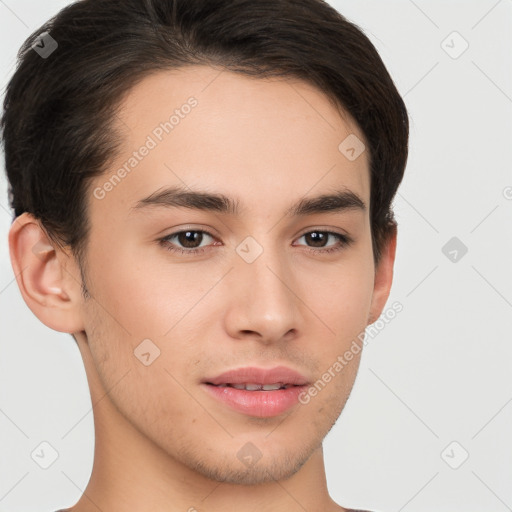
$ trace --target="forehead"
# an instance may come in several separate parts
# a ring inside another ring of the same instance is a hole
[[[121,153],[106,173],[95,179],[92,189],[101,189],[101,194],[93,195],[91,209],[101,216],[110,211],[126,216],[136,202],[163,187],[169,186],[216,191],[243,201],[244,211],[265,208],[269,213],[276,203],[287,203],[312,193],[317,194],[344,186],[369,202],[369,170],[368,151],[362,151],[364,136],[354,121],[347,115],[342,116],[325,95],[311,84],[293,79],[260,79],[206,66],[191,66],[181,69],[154,73],[138,83],[122,101],[115,123],[122,139]],[[346,153],[347,145],[361,154]],[[95,201],[99,195],[103,195],[101,201]]]

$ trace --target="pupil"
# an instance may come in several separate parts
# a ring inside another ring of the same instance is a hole
[[[320,232],[312,232],[306,235],[306,237],[308,237],[313,241],[313,245],[317,247],[321,247],[325,245],[325,234]]]
[[[202,236],[199,232],[195,231],[186,231],[178,234],[179,241],[184,247],[191,248],[195,248],[194,243],[201,242]]]

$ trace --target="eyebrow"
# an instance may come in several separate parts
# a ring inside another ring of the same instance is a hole
[[[239,215],[243,212],[238,199],[234,199],[220,193],[213,193],[205,191],[196,191],[186,190],[180,187],[168,187],[159,190],[140,200],[130,208],[130,212],[144,210],[151,208],[174,208],[178,207],[194,209],[205,211],[211,211],[229,215]],[[301,199],[286,210],[285,216],[289,217],[310,215],[319,213],[340,212],[351,210],[366,210],[365,202],[353,191],[346,189],[314,197]]]

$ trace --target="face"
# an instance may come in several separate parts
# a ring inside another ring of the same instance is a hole
[[[367,153],[351,160],[337,147],[351,134],[363,140],[362,132],[348,118],[344,119],[320,91],[300,81],[261,80],[205,67],[192,67],[183,70],[157,73],[141,81],[124,100],[117,121],[123,137],[123,151],[108,173],[92,182],[88,199],[92,228],[87,256],[87,285],[92,298],[84,303],[81,311],[93,363],[115,406],[135,428],[178,462],[208,477],[234,483],[254,484],[289,477],[309,459],[339,416],[350,393],[359,363],[360,351],[340,371],[335,364],[364,330],[375,302],[373,260],[369,216],[370,181]],[[300,401],[290,391],[230,391],[247,405],[230,406],[207,382],[226,371],[243,367],[269,369],[282,365],[300,373],[310,386],[303,387]],[[292,212],[299,201],[340,193],[357,195],[366,207],[325,207]],[[184,192],[222,195],[234,202],[231,209],[212,199],[191,203],[191,195],[142,201],[169,188]],[[254,466],[240,463],[245,455],[261,457]],[[268,404],[254,405],[256,393],[265,393]],[[316,394],[307,392],[319,380]],[[331,379],[321,377],[331,369]]]

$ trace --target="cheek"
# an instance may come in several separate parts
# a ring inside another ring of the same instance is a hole
[[[223,275],[218,268],[215,274],[205,272],[199,275],[197,266],[185,264],[181,267],[166,262],[163,248],[139,250],[133,247],[128,247],[123,250],[116,249],[115,253],[108,248],[104,250],[105,255],[97,253],[94,260],[92,279],[94,286],[92,291],[95,299],[108,312],[115,324],[112,328],[121,330],[134,341],[149,338],[159,338],[171,336],[174,328],[180,328],[180,323]],[[161,250],[163,255],[157,253]]]
[[[358,369],[367,321],[371,306],[373,287],[373,267],[364,265],[354,260],[330,269],[321,275],[311,276],[303,283],[308,305],[315,314],[315,322],[306,328],[311,330],[304,337],[304,351],[312,351],[307,339],[317,339],[312,356],[318,361],[321,374],[330,370],[334,376],[328,385],[330,390],[323,394],[325,400],[329,395],[336,403],[350,391]],[[349,351],[348,360],[343,355]],[[327,374],[326,379],[331,378]]]
[[[148,335],[143,338],[132,331],[129,333],[100,306],[95,305],[89,317],[88,342],[95,368],[105,391],[108,390],[110,399],[123,414],[137,422],[140,427],[161,415],[166,420],[172,417],[179,423],[188,421],[184,412],[190,409],[190,396],[187,392],[190,364],[203,356],[188,339],[170,335],[166,338]],[[142,315],[140,309],[137,314]]]
[[[354,263],[346,263],[331,267],[324,267],[323,273],[310,274],[303,284],[304,296],[308,298],[308,303],[314,311],[330,328],[337,335],[345,337],[354,331],[365,327],[371,304],[374,280],[373,273],[373,267]]]
[[[341,334],[343,338],[355,336],[366,327],[368,315],[370,310],[372,294],[371,283],[364,284],[364,276],[362,279],[348,280],[339,285],[340,290],[335,296],[335,300],[331,301],[328,312],[337,332]]]

